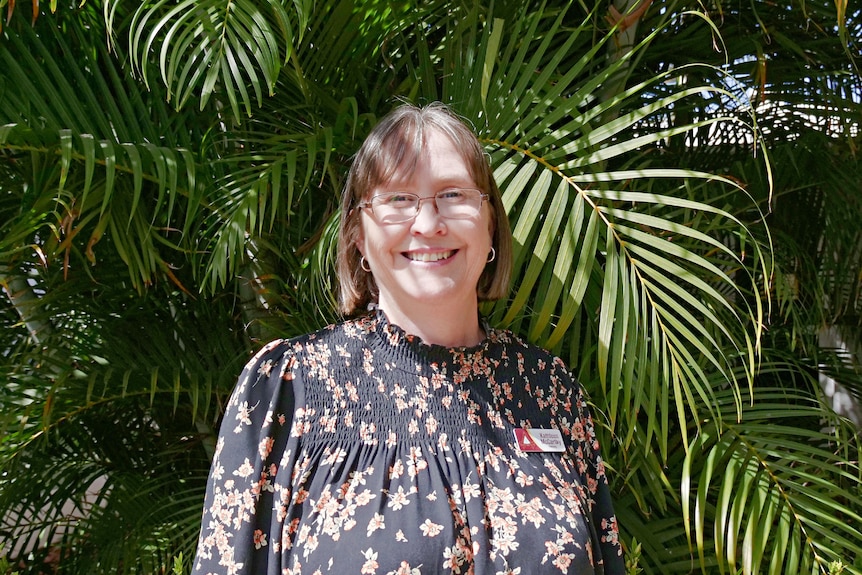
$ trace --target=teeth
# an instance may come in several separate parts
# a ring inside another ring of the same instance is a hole
[[[410,252],[406,253],[406,256],[413,261],[428,262],[434,262],[446,259],[452,256],[454,252],[453,250],[448,250],[450,251],[427,253],[429,252],[416,253]]]

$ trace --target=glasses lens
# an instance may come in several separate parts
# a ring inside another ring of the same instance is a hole
[[[371,198],[371,206],[375,217],[383,223],[397,223],[407,221],[415,216],[419,202],[419,197],[413,194],[398,192],[380,194]]]
[[[452,219],[464,219],[476,217],[480,210],[483,197],[479,190],[471,189],[449,189],[438,193],[436,196],[436,201],[438,212],[441,217]]]

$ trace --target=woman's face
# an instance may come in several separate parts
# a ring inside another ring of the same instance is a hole
[[[361,209],[361,231],[357,246],[368,262],[379,290],[379,305],[385,311],[411,312],[421,306],[452,306],[447,309],[463,309],[460,305],[477,306],[476,287],[491,251],[493,226],[489,204],[485,201],[476,217],[467,219],[448,219],[440,217],[433,201],[421,201],[418,213],[414,219],[401,223],[389,224],[378,221],[369,209]],[[371,191],[365,201],[378,194],[395,191],[412,193],[422,198],[431,198],[437,193],[448,188],[476,188],[468,167],[449,137],[436,130],[430,130],[426,136],[425,150],[412,173],[396,173],[391,181]]]

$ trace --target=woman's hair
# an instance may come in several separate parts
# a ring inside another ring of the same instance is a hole
[[[477,187],[487,194],[493,222],[492,246],[496,252],[496,258],[486,266],[477,284],[477,294],[480,301],[500,299],[507,295],[512,263],[512,240],[507,216],[485,152],[472,131],[442,103],[434,103],[421,108],[406,104],[400,106],[385,116],[371,131],[354,158],[342,195],[337,258],[337,275],[340,288],[340,309],[343,314],[351,315],[364,310],[368,304],[377,301],[378,289],[372,274],[363,270],[360,265],[361,255],[356,245],[361,232],[361,219],[358,206],[372,191],[388,182],[397,174],[411,174],[426,149],[426,135],[429,130],[435,130],[447,136],[460,152]]]

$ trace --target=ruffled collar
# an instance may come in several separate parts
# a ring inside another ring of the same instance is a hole
[[[372,311],[367,318],[371,323],[369,331],[373,333],[377,349],[403,367],[412,370],[421,370],[426,366],[435,371],[448,371],[452,370],[462,373],[485,373],[488,368],[488,362],[497,363],[499,359],[490,357],[500,355],[494,351],[495,344],[499,343],[504,332],[491,328],[485,318],[479,318],[486,336],[481,342],[473,346],[448,347],[424,342],[421,337],[407,333],[399,326],[390,323],[384,312],[378,308]]]

